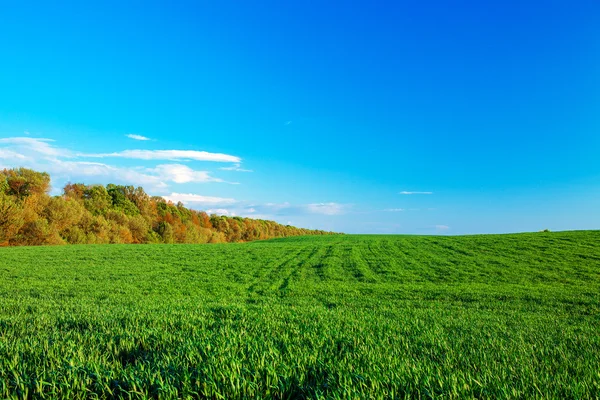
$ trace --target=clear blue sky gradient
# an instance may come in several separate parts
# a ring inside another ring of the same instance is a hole
[[[385,233],[451,234],[600,228],[600,2],[596,1],[300,2],[42,2],[3,2],[0,14],[0,138],[27,137],[53,139],[52,145],[81,153],[104,153],[135,149],[170,149],[207,151],[240,156],[246,172],[219,170],[227,164],[196,161],[176,162],[240,185],[215,182],[170,183],[164,194],[175,192],[236,199],[237,214],[251,209],[284,223],[348,232]],[[101,160],[122,168],[149,168],[172,161],[118,159]],[[124,136],[131,133],[150,137],[152,141],[134,141]],[[73,177],[78,180],[104,182],[104,177]],[[400,194],[404,191],[433,192],[429,194]],[[65,183],[58,177],[55,187]]]

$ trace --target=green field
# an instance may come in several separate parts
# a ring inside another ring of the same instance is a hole
[[[67,398],[121,397],[195,398],[598,398],[600,394],[600,231],[569,232],[451,237],[387,236],[353,236],[303,237],[237,244],[177,245],[86,245],[82,246],[0,248],[0,397]]]

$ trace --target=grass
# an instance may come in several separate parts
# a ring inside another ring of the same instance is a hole
[[[0,248],[0,397],[13,398],[348,398],[598,398],[600,394],[600,231],[449,237],[387,236],[359,236],[301,237],[240,244],[204,245],[118,245]]]

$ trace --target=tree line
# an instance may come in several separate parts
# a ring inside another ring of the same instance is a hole
[[[158,196],[150,196],[140,187],[117,185],[87,185],[80,183],[68,183],[60,196],[50,196],[50,174],[25,168],[15,168],[0,170],[0,246],[27,245],[40,245],[130,243],[206,243],[239,242],[290,236],[332,234],[324,231],[303,229],[266,220],[221,216],[187,208],[180,202],[175,204]]]

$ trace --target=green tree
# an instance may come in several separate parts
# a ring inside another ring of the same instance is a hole
[[[119,210],[130,216],[136,215],[140,213],[139,209],[136,206],[128,197],[128,194],[131,194],[134,190],[132,186],[126,186],[110,184],[107,187],[107,191],[110,196],[112,200],[112,206],[117,210]]]
[[[103,215],[109,210],[113,203],[113,199],[104,186],[100,185],[93,185],[85,188],[83,194],[83,201],[86,209],[94,215]]]
[[[78,224],[83,215],[86,211],[82,204],[73,199],[60,197],[52,197],[45,206],[42,214],[48,221],[51,225],[55,226],[58,231],[61,232],[70,227]]]

